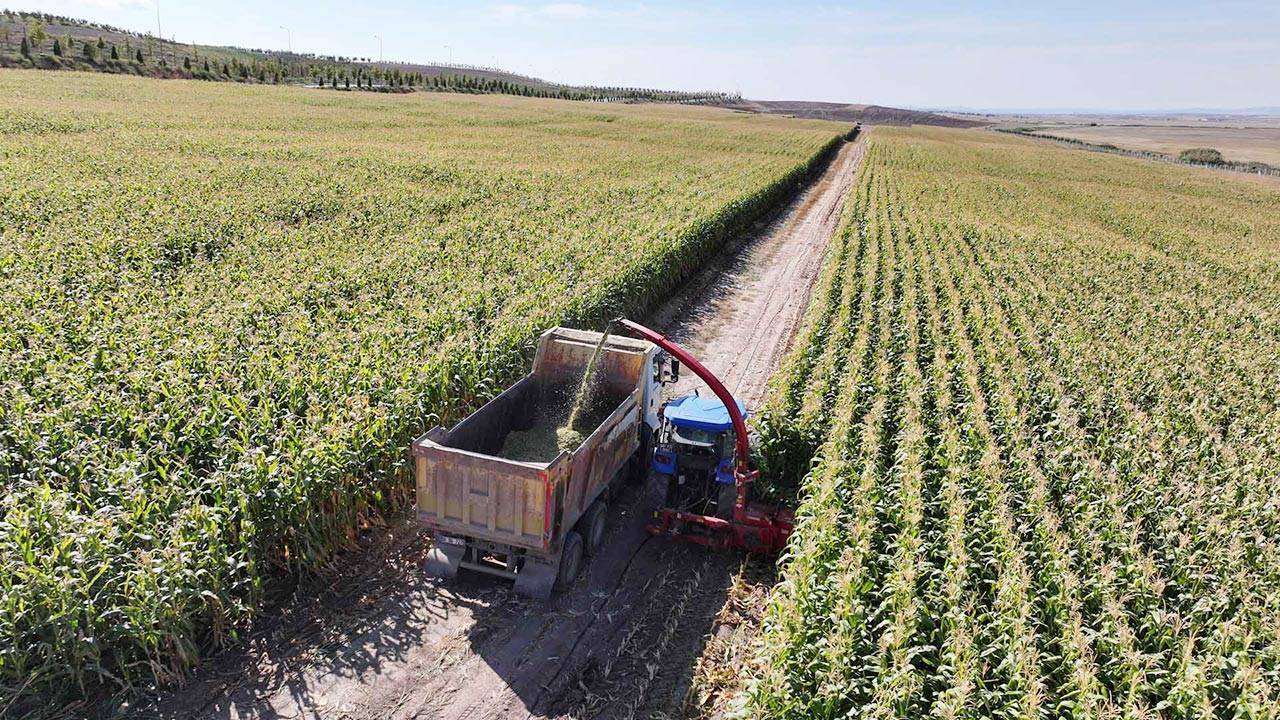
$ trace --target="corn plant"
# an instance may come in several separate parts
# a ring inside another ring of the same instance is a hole
[[[73,696],[177,680],[210,649],[234,640],[272,583],[323,567],[372,516],[401,510],[410,491],[405,451],[411,439],[437,423],[449,423],[499,391],[526,367],[536,336],[552,324],[595,326],[661,298],[739,230],[781,199],[842,141],[845,126],[693,108],[603,106],[506,97],[349,95],[255,86],[155,83],[136,78],[6,71],[0,78],[0,471],[0,709],[14,696]]]
[[[774,492],[798,499],[798,519],[746,678],[746,713],[759,717],[1123,718],[1270,717],[1280,712],[1280,510],[1273,493],[1280,462],[1280,189],[1273,183],[1094,154],[979,131],[877,129],[873,134],[841,230],[794,348],[775,381],[761,427],[764,466],[776,471]]]

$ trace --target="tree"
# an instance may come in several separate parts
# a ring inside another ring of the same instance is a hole
[[[1202,148],[1191,148],[1183,151],[1179,154],[1178,159],[1187,162],[1210,164],[1216,165],[1225,163],[1224,157],[1218,149],[1200,147]]]
[[[20,52],[22,56],[29,58],[31,57],[31,50],[30,45],[26,36],[21,39],[20,48]]]
[[[95,45],[86,41],[83,45],[82,51],[85,58],[91,61],[95,60],[97,56],[97,49]]]
[[[117,47],[113,44],[110,51],[110,59],[118,61],[120,58],[119,52]]]
[[[203,71],[206,73],[210,72],[210,67],[208,59],[206,58],[203,63]]]
[[[138,64],[142,64],[145,62],[142,49],[140,48],[136,51],[136,55],[135,59]]]
[[[97,40],[97,49],[104,50],[106,46],[104,39],[100,35]]]
[[[184,57],[183,66],[184,69],[189,71],[192,69],[191,62],[189,57]]]
[[[52,53],[56,56],[62,56],[63,52],[60,42],[56,37],[53,43]]]
[[[349,90],[351,85],[350,80],[350,78],[344,75],[344,79],[343,77],[345,89]]]
[[[29,24],[27,34],[35,48],[38,49],[48,38],[44,24],[33,19]]]

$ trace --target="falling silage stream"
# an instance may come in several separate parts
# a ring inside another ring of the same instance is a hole
[[[585,439],[584,431],[588,432],[606,419],[613,409],[596,391],[596,374],[602,350],[609,337],[606,332],[597,343],[571,399],[565,394],[563,388],[546,389],[529,428],[508,433],[497,456],[506,459],[527,462],[549,462],[561,452],[569,452],[579,447]]]

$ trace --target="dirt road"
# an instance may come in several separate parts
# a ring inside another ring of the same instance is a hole
[[[612,504],[606,549],[589,563],[572,589],[543,604],[522,600],[501,580],[464,574],[453,584],[441,584],[421,573],[428,538],[411,526],[375,531],[372,546],[348,559],[325,588],[310,584],[259,625],[242,649],[215,656],[186,688],[135,710],[136,716],[176,718],[431,718],[469,720],[545,717],[616,718],[679,716],[694,668],[742,558],[647,536],[644,526],[660,499],[657,487],[628,490]],[[655,327],[687,345],[751,408],[762,399],[768,378],[786,350],[805,307],[827,243],[835,229],[864,145],[846,144],[822,175],[772,220],[744,238],[648,319]]]

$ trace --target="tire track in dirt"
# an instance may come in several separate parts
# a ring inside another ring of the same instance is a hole
[[[326,590],[304,585],[297,592],[298,601],[250,634],[246,647],[212,659],[186,688],[152,700],[130,714],[150,718],[419,718],[501,720],[537,717],[626,718],[678,713],[708,635],[741,566],[741,555],[650,537],[644,528],[662,496],[654,485],[622,489],[610,504],[608,540],[573,586],[544,605],[520,599],[503,580],[465,573],[446,585],[422,573],[425,534],[409,526],[378,531],[373,546],[347,559]],[[771,218],[731,244],[709,267],[648,318],[649,324],[690,348],[750,408],[758,405],[801,320],[864,149],[861,141],[843,145],[820,177]],[[690,392],[693,382],[685,378],[672,392]]]
[[[757,407],[765,397],[768,381],[786,353],[807,307],[828,246],[835,232],[857,168],[866,149],[862,139],[844,146],[821,178],[797,198],[765,228],[740,240],[737,247],[717,257],[697,279],[652,317],[655,328],[680,342],[720,377],[730,391],[750,408]],[[673,390],[678,395],[694,389],[697,380],[688,375]]]

